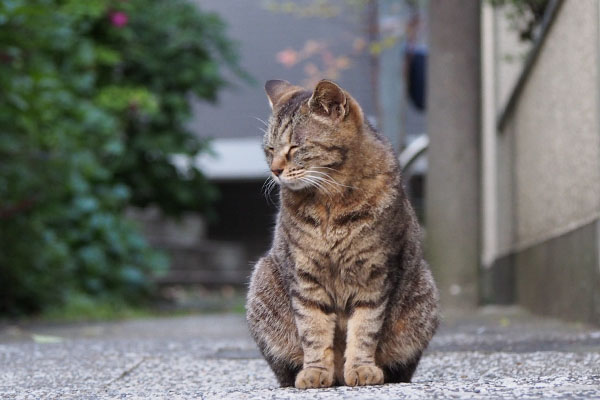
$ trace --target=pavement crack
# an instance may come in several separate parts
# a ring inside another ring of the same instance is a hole
[[[122,379],[130,374],[136,369],[145,361],[146,361],[147,357],[143,357],[131,366],[123,371],[120,375],[106,383],[104,386],[105,389],[112,384]]]

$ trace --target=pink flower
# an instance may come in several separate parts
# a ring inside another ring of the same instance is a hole
[[[292,49],[288,48],[277,53],[276,57],[277,61],[285,66],[285,67],[290,68],[295,65],[298,61],[298,53]]]
[[[118,28],[121,28],[128,24],[128,16],[124,12],[118,11],[114,11],[109,14],[110,22],[111,20],[112,25]]]

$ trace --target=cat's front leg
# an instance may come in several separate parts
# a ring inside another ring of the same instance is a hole
[[[303,368],[298,374],[295,381],[295,387],[301,389],[325,387],[331,387],[334,382],[334,356],[333,345],[336,317],[332,307],[314,293],[306,292],[301,293],[297,290],[292,290],[292,300],[298,331],[300,336],[304,355]]]
[[[350,386],[374,385],[383,384],[384,380],[383,370],[375,364],[375,356],[384,316],[384,312],[386,307],[386,299],[358,302],[353,309],[352,315],[348,318],[344,370],[344,379],[346,384]]]

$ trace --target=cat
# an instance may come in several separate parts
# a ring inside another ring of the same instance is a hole
[[[264,150],[273,178],[280,186],[280,206],[271,250],[254,266],[247,298],[247,320],[251,334],[281,385],[305,389],[347,384],[351,386],[410,381],[423,352],[438,327],[438,291],[422,253],[420,227],[402,186],[399,163],[388,142],[368,124],[357,101],[331,80],[321,80],[312,92],[280,80],[270,80],[264,85],[272,112],[264,139]]]

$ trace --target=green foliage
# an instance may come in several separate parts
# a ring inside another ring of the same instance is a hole
[[[55,307],[50,307],[46,309],[41,317],[44,321],[59,322],[70,321],[68,322],[106,320],[138,318],[158,316],[161,315],[146,307],[134,305],[113,296],[92,296],[79,293],[68,298],[65,304]]]
[[[206,149],[206,145],[187,130],[185,124],[190,114],[189,95],[213,102],[226,82],[222,75],[222,66],[226,65],[242,76],[237,68],[235,50],[224,35],[226,28],[217,16],[203,13],[185,0],[2,0],[0,8],[0,313],[33,312],[63,304],[71,298],[111,298],[131,303],[143,299],[151,288],[149,277],[165,270],[167,263],[163,255],[150,249],[135,227],[123,217],[124,208],[130,204],[141,206],[155,204],[170,215],[190,210],[207,212],[215,194],[199,170],[192,168],[181,175],[169,161],[173,154],[195,155]]]

